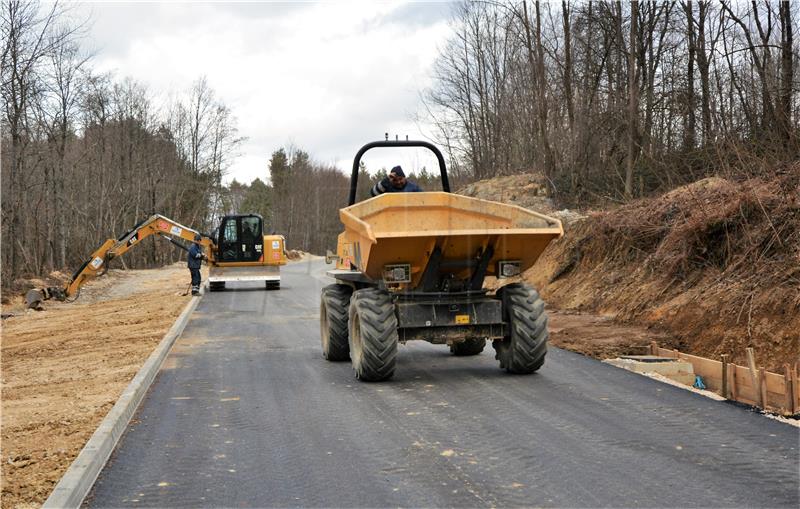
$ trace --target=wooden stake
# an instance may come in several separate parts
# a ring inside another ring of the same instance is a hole
[[[795,414],[794,401],[795,403],[793,381],[791,372],[790,367],[787,362],[784,366],[784,384],[786,412],[790,415]]]
[[[793,405],[793,409],[794,413],[800,413],[800,380],[798,379],[798,375],[797,366],[795,365],[792,369],[791,373],[793,394],[792,395],[794,401]]]
[[[650,343],[650,347],[651,355],[656,356],[658,356],[658,345],[656,341],[651,341]]]
[[[758,374],[754,357],[754,351],[752,347],[748,347],[746,350],[749,372],[757,403],[762,409],[764,404],[764,403],[761,397],[761,391]]]
[[[760,395],[762,406],[762,408],[766,410],[769,402],[768,397],[766,379],[766,371],[764,367],[760,367],[759,370],[759,387],[761,392]]]
[[[723,398],[729,399],[728,386],[728,354],[722,354],[721,357],[722,366],[721,369],[721,383],[722,381],[721,394]]]
[[[730,389],[730,399],[735,400],[733,401],[738,401],[737,373],[736,365],[734,364],[732,369],[729,370],[730,376],[729,391]]]

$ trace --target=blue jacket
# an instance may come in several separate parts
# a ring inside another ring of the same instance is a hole
[[[202,248],[197,244],[193,243],[188,252],[187,262],[188,268],[193,269],[198,269],[201,267],[201,263],[203,256]]]
[[[383,193],[402,192],[421,192],[422,190],[417,184],[407,179],[404,188],[397,188],[392,185],[388,178],[385,178],[374,185],[369,194],[373,197]]]

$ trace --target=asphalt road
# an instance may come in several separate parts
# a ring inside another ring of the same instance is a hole
[[[87,501],[93,507],[290,507],[426,507],[435,506],[674,507],[799,506],[798,429],[727,403],[719,402],[562,350],[550,349],[544,368],[532,376],[510,376],[499,370],[490,345],[479,357],[453,358],[445,347],[419,343],[401,345],[395,377],[389,383],[368,384],[355,381],[349,363],[330,363],[321,358],[317,310],[321,287],[328,284],[319,261],[291,265],[283,269],[283,289],[268,292],[255,285],[205,295]]]

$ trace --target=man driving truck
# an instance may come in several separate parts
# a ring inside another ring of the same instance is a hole
[[[398,165],[391,169],[387,177],[386,177],[372,187],[369,194],[373,197],[388,192],[421,192],[422,190],[417,184],[409,180],[407,180],[401,166]]]

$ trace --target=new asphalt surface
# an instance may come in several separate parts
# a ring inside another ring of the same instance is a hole
[[[716,401],[553,347],[543,368],[532,376],[511,376],[499,370],[491,345],[478,357],[452,357],[446,347],[416,342],[400,347],[395,377],[387,383],[369,384],[355,381],[349,363],[327,363],[320,352],[318,314],[320,288],[329,283],[319,260],[285,266],[281,291],[266,291],[256,284],[242,284],[223,292],[206,293],[85,504],[92,507],[446,507],[501,506],[592,507],[798,507],[799,429],[733,405]]]

